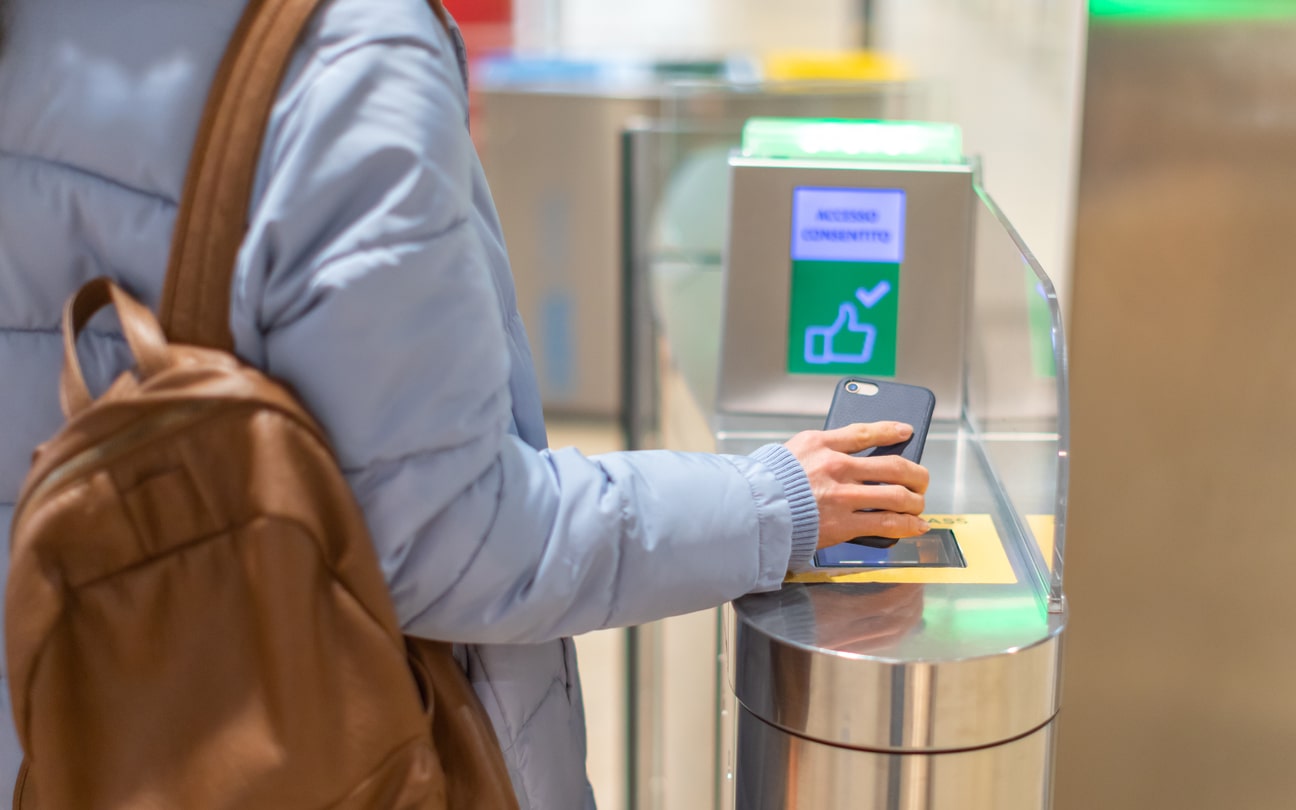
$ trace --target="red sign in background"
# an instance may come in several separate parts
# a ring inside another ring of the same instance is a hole
[[[445,6],[459,25],[463,35],[470,66],[485,55],[510,50],[512,43],[512,0],[445,0]],[[480,139],[481,129],[480,102],[475,93],[470,98],[470,124],[475,140]],[[470,90],[475,88],[470,76]]]
[[[470,57],[474,58],[492,51],[508,49],[512,40],[512,0],[445,0],[446,8],[460,25]]]

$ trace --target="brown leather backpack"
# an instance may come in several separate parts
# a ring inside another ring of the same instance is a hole
[[[320,429],[287,389],[234,358],[228,328],[229,291],[265,124],[294,43],[318,0],[253,0],[241,20],[209,96],[178,218],[161,314],[169,340],[153,314],[106,278],[90,282],[70,300],[64,314],[65,357],[60,389],[68,425],[38,450],[15,514],[6,605],[7,657],[15,725],[26,756],[15,794],[15,807],[131,810],[455,809],[514,810],[517,806],[494,732],[448,645],[403,637],[361,514]],[[92,401],[76,356],[76,338],[95,311],[113,304],[137,366]]]

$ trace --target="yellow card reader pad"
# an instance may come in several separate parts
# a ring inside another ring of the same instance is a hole
[[[987,514],[968,514],[964,515],[924,515],[933,530],[950,530],[965,563],[965,567],[915,567],[909,566],[845,568],[818,568],[790,575],[786,581],[806,583],[822,582],[849,583],[1014,584],[1017,580],[991,516]]]

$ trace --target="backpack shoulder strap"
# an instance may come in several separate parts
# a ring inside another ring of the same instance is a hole
[[[174,233],[160,309],[160,323],[172,341],[233,351],[233,339],[228,326],[232,272],[247,226],[249,206],[264,134],[278,90],[300,34],[321,0],[249,0],[213,81],[191,157]]]

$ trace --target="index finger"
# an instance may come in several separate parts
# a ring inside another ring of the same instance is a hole
[[[824,444],[830,449],[849,454],[875,447],[883,447],[899,443],[908,439],[913,435],[913,427],[905,423],[890,421],[882,421],[870,423],[856,423],[824,432]]]

